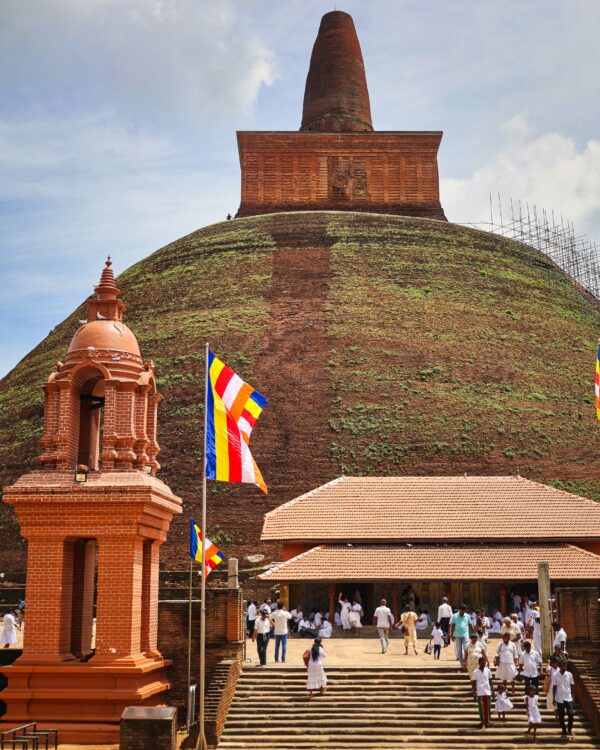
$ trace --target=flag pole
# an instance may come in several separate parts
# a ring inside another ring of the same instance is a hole
[[[192,603],[193,581],[193,561],[190,554],[189,583],[188,623],[188,652],[187,675],[187,719],[186,721],[188,732],[190,728],[190,718],[193,713],[190,709],[190,698],[191,676],[191,654],[192,632]]]
[[[206,525],[207,521],[206,498],[206,470],[207,456],[206,451],[207,429],[207,417],[209,378],[208,362],[209,356],[209,346],[208,341],[205,345],[205,386],[204,409],[204,434],[203,457],[202,504],[202,517],[201,521],[202,543],[201,582],[200,642],[200,664],[199,687],[199,737],[198,746],[199,750],[206,750],[205,729],[205,644],[206,596],[205,553],[207,532]]]

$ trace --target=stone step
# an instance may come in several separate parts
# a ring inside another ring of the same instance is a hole
[[[324,695],[307,700],[305,667],[287,666],[269,668],[245,667],[237,687],[218,750],[279,750],[283,747],[292,747],[297,750],[347,750],[351,746],[360,750],[410,750],[521,750],[533,741],[525,734],[527,726],[523,702],[523,686],[519,684],[516,695],[511,696],[515,707],[504,723],[494,717],[492,727],[483,731],[478,729],[477,707],[472,698],[468,677],[454,666],[428,668],[424,671],[406,667],[372,667],[326,668],[328,687]],[[541,700],[543,723],[538,731],[536,744],[547,750],[557,750],[565,747],[557,721]],[[578,708],[575,719],[575,737],[568,742],[569,750],[587,750],[600,747],[600,740]]]
[[[361,740],[360,745],[353,743],[340,744],[333,738],[328,738],[318,743],[313,740],[307,743],[303,743],[295,739],[293,747],[298,750],[315,750],[320,747],[324,750],[348,750],[351,746],[361,750],[398,750],[398,748],[417,747],[421,750],[443,750],[447,748],[451,750],[521,750],[534,744],[531,738],[524,736],[513,741],[501,742],[496,740],[486,741],[481,734],[467,742],[461,741],[457,744],[442,741],[436,742],[424,738],[423,742],[416,743],[412,737],[408,742],[396,741],[390,744],[387,737],[383,736],[373,742]],[[218,745],[219,750],[280,750],[286,746],[284,737],[278,741],[266,743],[258,743],[252,740],[242,742],[223,740]],[[565,750],[565,746],[570,750],[589,750],[600,746],[600,744],[587,742],[581,743],[574,738],[567,743],[559,737],[553,741],[537,740],[535,744],[548,750]]]
[[[338,738],[347,737],[352,740],[370,736],[371,732],[386,727],[386,737],[423,736],[459,737],[469,734],[479,734],[477,719],[472,717],[471,721],[453,725],[446,723],[442,726],[433,719],[428,722],[419,721],[418,726],[396,721],[380,722],[361,719],[360,726],[352,721],[333,726],[327,722],[320,723],[311,719],[310,724],[303,720],[298,724],[291,725],[281,722],[281,730],[289,740],[297,736],[308,737],[329,736],[333,732]],[[224,735],[230,737],[241,734],[248,735],[249,730],[254,740],[263,737],[270,738],[274,730],[280,726],[269,726],[259,723],[252,725],[250,731],[248,725],[236,726],[228,721]],[[525,732],[526,722],[519,725],[507,726],[496,721],[486,732],[486,736],[498,736],[502,738],[512,738],[520,731]],[[543,726],[538,729],[538,737],[555,737],[560,730],[558,724],[550,726]],[[593,739],[593,733],[578,725],[577,730],[579,738]]]

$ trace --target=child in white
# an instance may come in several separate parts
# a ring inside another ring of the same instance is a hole
[[[441,628],[439,622],[436,622],[432,630],[431,635],[431,639],[433,643],[433,658],[439,660],[440,658],[442,645],[444,644],[444,632]]]
[[[506,721],[506,712],[512,710],[514,707],[512,702],[507,696],[507,683],[503,682],[497,689],[496,694],[496,698],[495,709],[501,721]]]
[[[532,735],[535,740],[537,728],[542,722],[541,714],[538,703],[538,696],[534,685],[530,685],[528,693],[524,697],[529,726],[527,733]]]

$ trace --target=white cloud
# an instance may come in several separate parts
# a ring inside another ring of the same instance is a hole
[[[21,104],[44,108],[99,109],[108,103],[123,115],[138,123],[151,118],[154,122],[172,123],[173,119],[194,117],[196,126],[206,126],[214,118],[246,114],[250,111],[261,88],[272,83],[276,76],[274,56],[255,31],[239,18],[231,0],[212,3],[187,0],[97,0],[93,2],[77,0],[29,0],[25,3],[7,3],[0,11],[0,46],[5,63],[0,66],[0,83],[5,90],[15,92]],[[58,98],[52,99],[52,90],[57,90]]]
[[[576,229],[589,235],[591,240],[600,241],[600,140],[591,139],[580,148],[572,138],[557,132],[538,132],[529,122],[525,114],[516,114],[503,127],[503,140],[494,156],[464,179],[441,179],[441,199],[449,220],[461,222],[488,221],[490,216],[489,193],[493,194],[495,203],[498,191],[506,204],[510,198],[534,204],[574,222]]]

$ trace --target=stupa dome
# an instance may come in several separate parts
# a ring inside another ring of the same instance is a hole
[[[185,520],[196,506],[200,484],[203,386],[203,342],[208,340],[215,353],[269,399],[253,432],[251,449],[270,490],[266,499],[252,486],[209,482],[209,520],[222,530],[224,552],[241,558],[258,553],[275,560],[276,548],[259,542],[263,513],[340,475],[521,475],[541,481],[561,481],[571,491],[600,498],[598,428],[593,405],[593,368],[600,318],[598,305],[573,284],[563,272],[534,249],[494,234],[435,220],[363,213],[320,211],[270,214],[204,227],[154,253],[125,272],[117,279],[127,305],[127,320],[145,356],[154,360],[163,398],[158,426],[163,479],[184,498],[185,514],[173,524],[163,551],[166,566],[181,567],[188,533]],[[57,359],[63,359],[83,308],[78,308],[0,382],[0,480],[6,485],[28,469],[37,447],[42,412],[41,387]],[[128,328],[121,339],[110,320],[89,322],[76,336],[74,346],[96,346],[108,332],[112,346],[139,350]],[[11,569],[23,569],[17,527],[5,520],[5,564],[12,553]]]
[[[135,335],[122,321],[106,320],[94,320],[86,323],[78,330],[73,338],[69,347],[69,353],[91,347],[100,350],[106,349],[127,352],[140,356],[140,349]]]

